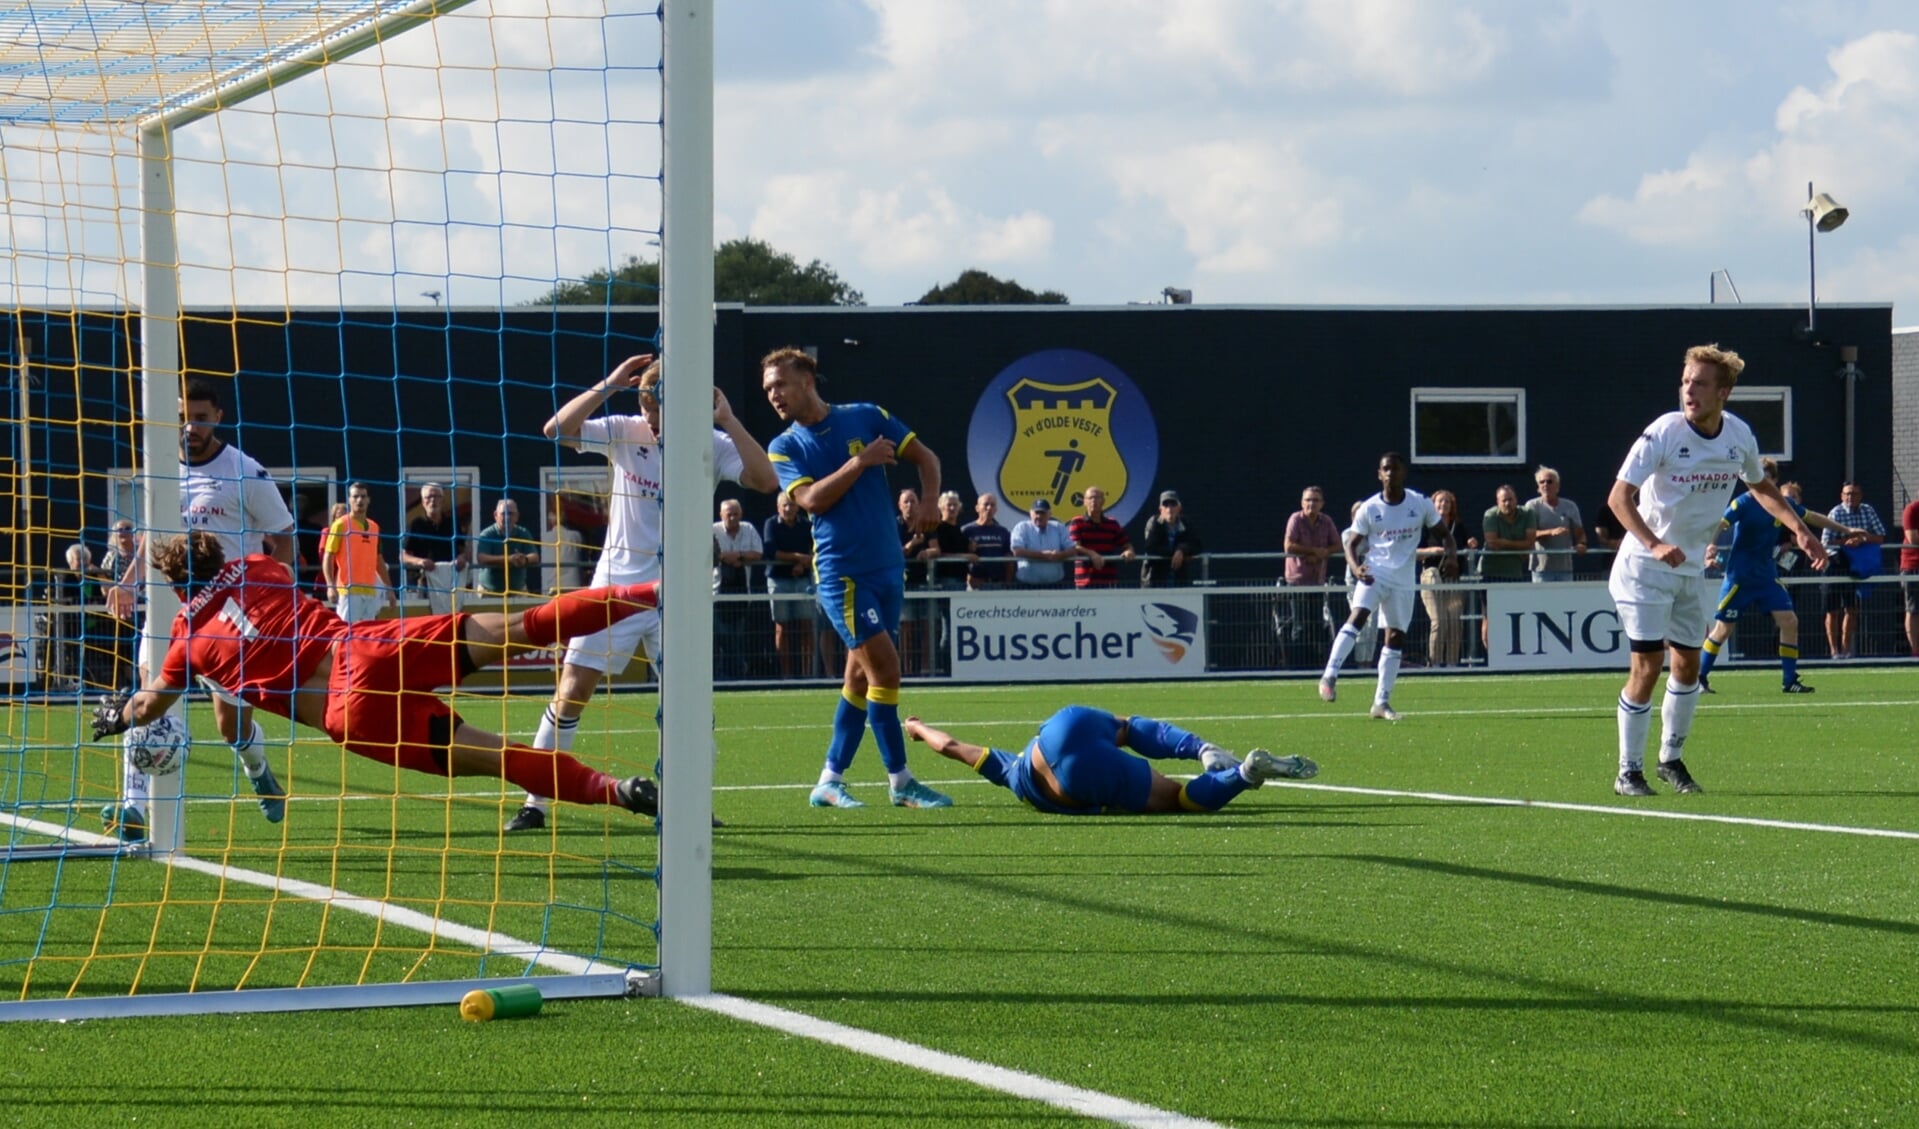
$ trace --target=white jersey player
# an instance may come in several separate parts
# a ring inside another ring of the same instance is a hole
[[[602,454],[611,462],[612,485],[608,528],[592,585],[639,583],[660,578],[661,522],[664,481],[660,407],[654,392],[663,374],[652,354],[630,357],[598,384],[570,400],[545,424],[545,435],[575,449]],[[623,672],[637,646],[645,644],[648,660],[657,663],[660,653],[660,616],[649,610],[592,635],[575,638],[568,645],[553,700],[545,710],[533,744],[540,748],[570,751],[579,717],[603,674]],[[713,454],[718,476],[762,492],[772,492],[778,480],[765,452],[737,420],[722,392],[714,388]],[[544,828],[549,799],[531,794],[504,829],[514,831]],[[638,388],[641,414],[588,418],[621,389]]]
[[[1427,528],[1445,526],[1428,497],[1405,487],[1407,468],[1402,455],[1389,451],[1379,460],[1378,477],[1383,490],[1361,503],[1342,539],[1350,571],[1356,582],[1350,618],[1337,634],[1318,688],[1323,701],[1335,701],[1338,672],[1351,654],[1374,609],[1378,609],[1385,637],[1378,658],[1378,675],[1371,717],[1393,721],[1399,718],[1389,701],[1401,664],[1406,630],[1411,624],[1417,583],[1416,551]],[[1445,556],[1450,561],[1455,551],[1449,532],[1445,534]]]
[[[182,419],[180,477],[182,522],[187,531],[202,530],[214,536],[231,561],[262,549],[284,564],[293,564],[295,551],[294,520],[275,482],[258,462],[215,434],[225,416],[219,387],[208,378],[190,378],[181,405]],[[217,728],[246,768],[264,816],[276,824],[284,817],[285,796],[258,745],[264,739],[248,707],[228,695],[214,694],[213,707]],[[133,842],[144,838],[148,784],[146,774],[130,764],[124,766],[122,803],[102,811],[109,831]],[[145,574],[146,553],[136,553],[108,598],[110,610],[120,618],[130,618]]]
[[[1686,351],[1679,393],[1683,410],[1662,415],[1634,442],[1612,488],[1608,504],[1626,531],[1608,582],[1631,651],[1629,679],[1618,701],[1619,771],[1613,790],[1623,796],[1653,795],[1643,773],[1644,746],[1649,731],[1651,695],[1666,653],[1671,664],[1662,711],[1662,740],[1657,775],[1682,793],[1701,791],[1681,758],[1699,695],[1700,648],[1707,634],[1711,588],[1702,571],[1705,553],[1738,481],[1744,481],[1761,506],[1790,530],[1810,560],[1824,562],[1819,540],[1763,472],[1757,443],[1747,424],[1723,410],[1745,364],[1736,353],[1705,344]]]

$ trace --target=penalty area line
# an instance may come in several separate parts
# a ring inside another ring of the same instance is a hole
[[[1218,1129],[1216,1124],[1030,1074],[920,1046],[899,1039],[742,998],[719,994],[675,998],[678,1003],[906,1066],[1026,1100],[1037,1101],[1079,1115],[1143,1129]]]
[[[1476,796],[1433,792],[1308,783],[1282,780],[1268,783],[1282,788],[1345,794],[1414,799],[1470,805],[1529,808],[1592,814],[1708,823],[1905,840],[1919,840],[1919,832],[1890,829],[1813,823],[1761,818],[1607,805],[1533,800],[1523,798]]]

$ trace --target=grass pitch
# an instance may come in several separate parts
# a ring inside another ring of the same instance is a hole
[[[870,739],[853,770],[859,812],[807,808],[834,701],[832,691],[754,692],[720,697],[714,989],[1185,1115],[1233,1125],[1838,1125],[1919,1123],[1919,878],[1919,680],[1912,671],[1806,671],[1817,696],[1782,697],[1772,671],[1719,672],[1686,752],[1704,795],[1614,798],[1616,676],[1402,679],[1397,725],[1365,718],[1370,680],[1347,678],[1339,704],[1319,704],[1310,682],[905,690],[902,707],[971,740],[1014,748],[1057,706],[1075,701],[1177,721],[1227,747],[1307,752],[1323,764],[1315,781],[1266,786],[1211,817],[1046,817],[917,748],[914,769],[957,799],[950,811],[891,809]],[[535,1019],[469,1026],[451,1008],[0,1027],[0,1070],[9,1114],[22,1122],[512,1124],[561,1115],[679,1125],[1040,1125],[1074,1120],[1061,1110],[660,1001],[552,1003]],[[593,856],[651,867],[651,837],[639,823],[585,820],[536,846],[496,833],[519,797],[459,783],[461,801],[344,802],[325,745],[298,745],[289,821],[269,836],[247,801],[205,809],[243,865],[328,873],[332,884],[466,921],[486,919],[478,889],[499,886],[502,929],[542,929],[563,948],[583,937],[586,923],[534,921],[550,897],[590,899],[610,886]],[[282,930],[343,929],[341,951],[373,928],[276,898],[251,906],[148,909],[69,944],[177,948],[205,966],[208,930]],[[623,698],[586,715],[579,749],[652,749],[650,698]],[[347,765],[354,790],[426,793],[429,782]],[[115,874],[132,901],[159,866],[73,863]],[[6,872],[5,909],[51,881],[17,865]],[[286,978],[269,947],[249,955],[252,985]],[[541,703],[515,699],[504,721],[530,734]],[[191,968],[147,965],[168,988],[192,980]],[[5,965],[0,990],[17,997],[21,972]],[[458,976],[471,957],[433,951]]]

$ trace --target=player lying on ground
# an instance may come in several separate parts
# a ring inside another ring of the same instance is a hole
[[[1217,811],[1248,788],[1258,788],[1270,779],[1308,779],[1319,772],[1315,761],[1295,755],[1277,756],[1263,749],[1251,749],[1243,762],[1225,750],[1167,722],[1136,716],[1123,718],[1094,707],[1068,706],[1055,713],[1018,755],[962,742],[912,716],[903,722],[906,735],[948,758],[962,762],[1041,812],[1074,815],[1127,812],[1136,814]],[[1167,778],[1145,761],[1126,752],[1122,746],[1153,760],[1175,759],[1199,761],[1205,772],[1186,783]]]
[[[378,762],[439,776],[491,776],[570,803],[616,805],[648,816],[657,812],[656,786],[642,775],[619,781],[563,753],[526,747],[466,723],[434,691],[504,658],[509,648],[542,648],[571,637],[590,634],[657,605],[657,583],[580,590],[519,614],[468,613],[346,624],[326,605],[300,592],[283,564],[260,553],[229,563],[214,538],[198,531],[174,537],[156,547],[151,561],[181,593],[184,606],[173,624],[171,645],[159,673],[137,695],[104,703],[94,714],[94,739],[115,735],[163,715],[195,678],[218,694],[321,730],[349,751]],[[144,837],[144,812],[130,804],[119,813],[122,839]]]

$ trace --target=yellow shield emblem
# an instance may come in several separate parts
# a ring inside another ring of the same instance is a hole
[[[1067,385],[1047,384],[1025,379],[1017,380],[1006,392],[1014,413],[1013,440],[1001,464],[999,486],[1004,499],[1022,511],[1028,509],[1036,498],[1045,497],[1056,507],[1079,508],[1085,488],[1096,485],[1105,491],[1107,509],[1113,509],[1127,490],[1127,468],[1113,440],[1111,422],[1117,391],[1106,379],[1097,378]]]

